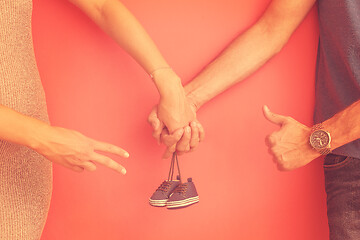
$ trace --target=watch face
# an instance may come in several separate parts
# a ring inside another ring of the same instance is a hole
[[[328,146],[330,142],[330,138],[328,133],[326,131],[322,130],[318,130],[313,132],[310,138],[310,142],[311,146],[317,149],[319,149],[324,148]]]

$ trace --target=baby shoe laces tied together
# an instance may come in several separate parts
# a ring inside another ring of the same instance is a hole
[[[149,200],[150,205],[157,207],[163,207],[165,206],[169,209],[174,209],[186,207],[199,202],[199,197],[197,193],[196,188],[191,178],[187,178],[187,182],[183,183],[181,179],[181,176],[177,154],[178,153],[174,152],[171,160],[169,173],[168,175],[168,179],[162,182],[162,183],[152,195]],[[174,177],[175,168],[177,168],[178,175],[175,180]]]

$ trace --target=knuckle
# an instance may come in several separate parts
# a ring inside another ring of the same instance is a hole
[[[195,147],[191,147],[190,152],[195,151],[197,148],[197,146],[193,146]]]
[[[287,163],[284,163],[280,165],[280,170],[283,171],[290,171],[291,169],[291,165]]]
[[[186,151],[186,147],[182,145],[180,145],[176,147],[176,151],[178,152],[182,152]]]
[[[154,138],[158,138],[160,134],[156,131],[155,130],[152,134],[152,135]]]
[[[150,113],[147,119],[148,123],[151,124],[153,119],[152,113]]]
[[[276,143],[276,139],[275,134],[272,134],[267,137],[268,142],[270,145],[271,146],[275,145]]]
[[[171,154],[176,151],[176,145],[173,145],[167,148],[167,152],[171,153]]]
[[[277,160],[278,158],[278,157],[274,148],[275,147],[269,147],[269,152],[276,157]]]
[[[172,139],[168,137],[164,137],[163,139],[162,137],[162,143],[163,143],[168,147],[172,147],[175,143],[176,145],[176,140]]]
[[[195,141],[190,143],[190,148],[193,149],[191,148],[195,148],[199,145],[198,141]]]

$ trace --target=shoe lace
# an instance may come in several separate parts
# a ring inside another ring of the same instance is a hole
[[[168,181],[169,181],[173,180],[173,176],[175,169],[175,161],[176,163],[178,172],[178,176],[181,183],[182,182],[181,179],[181,175],[179,165],[177,154],[176,150],[173,154],[171,161],[171,163],[168,177]]]
[[[171,185],[172,184],[168,181],[164,181],[158,188],[157,191],[161,191],[164,192],[168,191],[168,190]]]
[[[179,193],[183,195],[184,193],[185,195],[188,186],[185,184],[180,184],[174,191],[174,193]]]

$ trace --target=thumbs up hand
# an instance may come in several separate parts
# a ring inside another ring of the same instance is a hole
[[[269,149],[269,153],[273,155],[273,160],[277,165],[279,170],[285,170],[283,171],[293,170],[300,167],[304,166],[321,155],[309,145],[309,139],[312,129],[300,123],[294,119],[290,117],[277,114],[271,112],[267,106],[263,106],[263,111],[265,118],[272,123],[276,124],[280,126],[280,130],[274,132],[266,137],[266,144]]]

